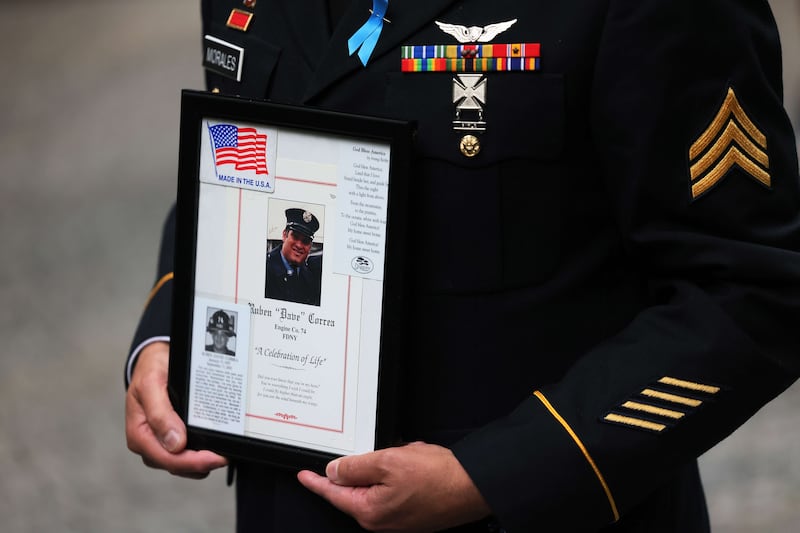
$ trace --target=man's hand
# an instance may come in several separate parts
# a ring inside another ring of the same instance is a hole
[[[139,355],[126,397],[126,431],[127,443],[130,450],[140,455],[147,466],[166,470],[175,475],[198,479],[206,477],[211,470],[224,466],[228,463],[225,458],[209,451],[199,451],[185,450],[186,442],[186,427],[173,408],[167,394],[167,385],[169,345],[163,342],[155,342],[145,347]]]
[[[461,465],[449,449],[434,445],[418,442],[401,447],[385,449],[361,455],[339,458],[328,464],[325,478],[309,471],[301,471],[297,478],[305,487],[326,499],[339,509],[355,518],[363,528],[373,531],[435,531],[477,520],[490,515],[490,509]]]

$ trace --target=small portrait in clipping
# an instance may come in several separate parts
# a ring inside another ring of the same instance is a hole
[[[209,307],[207,313],[208,319],[206,331],[206,342],[205,351],[209,352],[235,356],[236,346],[236,319],[237,313],[234,311],[228,311],[216,308]]]

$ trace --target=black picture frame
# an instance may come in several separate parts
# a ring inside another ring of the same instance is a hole
[[[239,191],[239,219],[242,215],[242,197],[275,200],[275,183],[272,192],[247,189],[229,184],[209,184],[201,181],[202,152],[212,127],[210,121],[261,126],[281,132],[277,142],[278,159],[284,137],[290,134],[309,135],[334,142],[377,143],[390,149],[385,204],[385,222],[382,284],[380,306],[380,335],[377,353],[358,353],[366,366],[378,370],[374,378],[374,395],[367,404],[375,407],[374,424],[358,429],[361,449],[353,449],[354,453],[360,453],[368,440],[372,439],[371,449],[378,449],[398,443],[396,411],[405,315],[404,285],[405,253],[407,246],[407,203],[413,156],[414,124],[405,121],[341,113],[307,107],[276,104],[262,101],[183,90],[181,108],[175,259],[168,390],[174,407],[187,426],[189,449],[209,449],[234,460],[256,461],[294,470],[309,469],[322,472],[329,460],[351,452],[346,446],[330,446],[245,431],[232,432],[211,422],[194,423],[189,413],[206,412],[198,408],[196,398],[214,396],[206,381],[220,373],[204,375],[204,381],[193,382],[193,358],[211,363],[224,357],[237,358],[236,350],[247,350],[247,364],[253,366],[255,345],[241,335],[217,354],[209,346],[198,352],[198,331],[206,322],[210,333],[224,332],[230,341],[235,326],[248,327],[249,339],[264,328],[245,324],[263,317],[235,316],[234,312],[219,313],[209,305],[206,316],[199,312],[198,265],[203,270],[203,261],[198,262],[198,244],[203,245],[201,206],[201,191],[213,190],[214,194],[231,196],[229,190],[208,189],[217,186]],[[253,379],[248,368],[242,402],[247,405]],[[219,168],[221,157],[215,136],[210,149]],[[340,213],[351,205],[346,204],[330,218],[340,225],[346,216]],[[237,256],[236,305],[244,305],[239,299],[239,261]],[[259,307],[266,313],[282,305],[262,295],[272,308]],[[314,345],[314,333],[304,333],[303,342]],[[374,280],[347,277],[374,288]],[[342,435],[345,431],[346,406],[342,401]],[[340,258],[343,240],[336,240],[334,251]],[[204,197],[203,213],[207,214],[210,200]],[[220,323],[218,329],[211,328],[211,316]],[[349,382],[345,377],[342,387],[346,394]],[[257,309],[251,300],[247,307],[253,312]],[[290,303],[300,309],[311,309],[300,304]],[[231,418],[237,425],[240,418],[232,414]],[[306,431],[308,426],[289,430]],[[345,239],[343,231],[336,239]],[[359,395],[368,396],[359,388]]]

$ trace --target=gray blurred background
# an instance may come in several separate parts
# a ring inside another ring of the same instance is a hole
[[[224,473],[218,471],[202,482],[183,480],[147,468],[125,446],[123,423],[123,364],[131,335],[153,278],[161,223],[175,192],[180,88],[202,88],[198,0],[77,1],[1,1],[0,14],[0,139],[0,337],[5,343],[0,361],[0,532],[70,532],[233,531],[233,492],[225,486]],[[714,528],[717,532],[794,532],[800,528],[800,388],[797,384],[701,460]],[[796,59],[800,46],[800,0],[772,1],[783,37],[787,104],[797,129],[800,112],[800,73]]]

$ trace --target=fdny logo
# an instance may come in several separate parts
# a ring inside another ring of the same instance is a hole
[[[362,274],[366,274],[370,273],[374,269],[374,265],[372,261],[368,258],[363,256],[356,256],[351,262],[351,266],[355,272]]]

